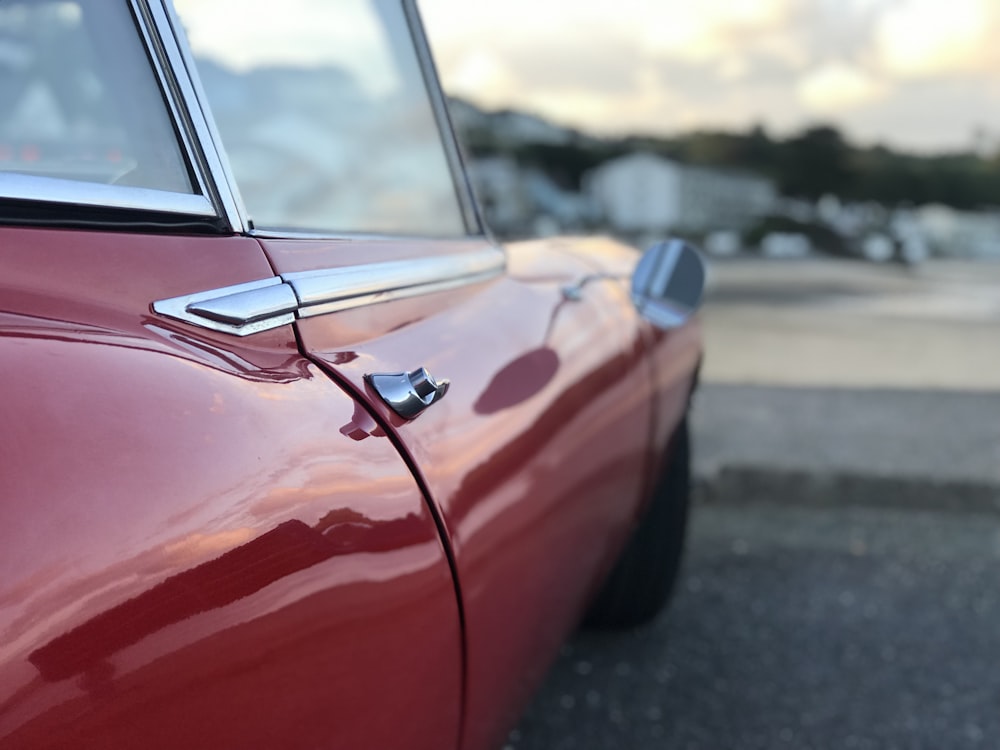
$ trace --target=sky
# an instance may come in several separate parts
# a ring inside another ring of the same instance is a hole
[[[669,134],[699,128],[745,129],[758,122],[775,135],[785,135],[812,124],[833,122],[858,144],[882,143],[906,150],[929,152],[968,148],[993,149],[1000,145],[1000,0],[575,0],[557,3],[553,0],[418,0],[446,91],[492,108],[513,106],[595,134]]]

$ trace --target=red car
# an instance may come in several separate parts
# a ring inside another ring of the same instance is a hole
[[[4,465],[0,477],[0,748],[493,748],[500,744],[565,637],[584,616],[596,624],[629,626],[651,618],[668,597],[681,551],[687,502],[687,410],[702,352],[695,309],[704,282],[701,260],[679,240],[657,245],[643,257],[608,239],[556,239],[497,246],[480,223],[414,4],[399,0],[287,0],[269,5],[222,0],[51,0],[0,1],[0,410]]]

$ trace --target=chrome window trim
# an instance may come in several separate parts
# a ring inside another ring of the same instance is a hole
[[[247,233],[253,237],[260,239],[285,240],[353,241],[377,241],[396,242],[407,241],[456,243],[471,242],[480,242],[487,238],[480,235],[424,235],[412,233],[404,234],[355,232],[291,231],[285,231],[272,229],[254,229]],[[499,252],[504,252],[497,245],[494,249]]]
[[[382,303],[447,291],[490,280],[499,274],[495,271],[487,271],[482,273],[413,286],[379,291],[361,295],[351,294],[342,296],[331,290],[331,300],[300,309],[297,313],[299,320]]]
[[[452,173],[454,188],[469,236],[486,236],[485,223],[482,219],[464,163],[462,152],[451,120],[450,113],[421,17],[415,0],[401,0],[425,85],[438,126],[439,137]]]
[[[246,234],[250,228],[246,211],[207,101],[188,42],[171,0],[146,0],[166,57],[178,89],[179,98],[183,101],[194,141],[199,145],[210,187],[231,230],[237,233]]]
[[[144,211],[215,218],[217,213],[210,200],[203,195],[180,193],[144,188],[102,184],[10,172],[0,172],[0,198],[81,206]]]
[[[156,313],[200,327],[240,336],[244,336],[289,324],[296,320],[384,302],[440,292],[490,280],[503,274],[506,268],[506,257],[494,247],[455,255],[432,256],[403,261],[393,261],[283,274],[278,277],[156,301],[151,305]]]
[[[149,5],[141,0],[130,0],[133,18],[139,31],[150,62],[152,71],[159,85],[162,97],[179,143],[182,156],[186,159],[189,174],[194,180],[193,188],[202,195],[211,196],[195,146],[188,128],[184,127],[184,118],[180,109],[172,77],[168,73],[164,63],[170,64],[164,57],[162,35],[154,34],[151,28],[152,19],[149,14]]]

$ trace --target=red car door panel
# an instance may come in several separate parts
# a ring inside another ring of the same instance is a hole
[[[642,336],[649,360],[653,380],[650,398],[653,405],[653,427],[651,447],[655,473],[658,464],[670,449],[669,444],[679,422],[686,414],[703,351],[701,323],[697,316],[692,316],[681,326],[667,330],[657,328],[641,320]],[[563,247],[584,262],[588,262],[595,277],[610,277],[625,280],[629,279],[636,265],[636,254],[633,249],[596,238],[563,243]]]
[[[439,509],[452,546],[463,602],[467,643],[466,748],[490,747],[499,741],[541,676],[634,519],[644,487],[652,416],[648,408],[650,379],[630,302],[616,281],[586,283],[578,300],[567,299],[562,290],[586,277],[591,269],[551,243],[537,242],[510,247],[506,274],[456,289],[304,319],[296,322],[304,349],[373,406],[383,427],[357,425],[355,438],[367,443],[389,431],[410,458]],[[485,240],[422,242],[379,240],[310,241],[261,240],[279,274],[483,251]],[[420,367],[452,382],[446,396],[412,421],[403,421],[384,405],[364,376],[412,370]]]
[[[358,414],[357,403],[316,366],[301,357],[289,325],[242,339],[170,321],[150,312],[152,300],[268,277],[271,270],[256,240],[6,228],[0,231],[4,273],[0,281],[0,367],[5,375],[0,414],[3,469],[0,477],[0,742],[3,748],[97,747],[190,748],[253,747],[456,747],[461,695],[461,636],[454,582],[434,519],[406,464],[387,440],[355,441],[342,431]]]

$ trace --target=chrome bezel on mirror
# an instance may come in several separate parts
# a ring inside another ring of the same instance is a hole
[[[643,253],[633,273],[631,284],[631,298],[640,315],[659,329],[668,330],[682,326],[694,315],[701,305],[704,293],[707,271],[703,257],[694,246],[679,238],[673,238],[653,245]]]

